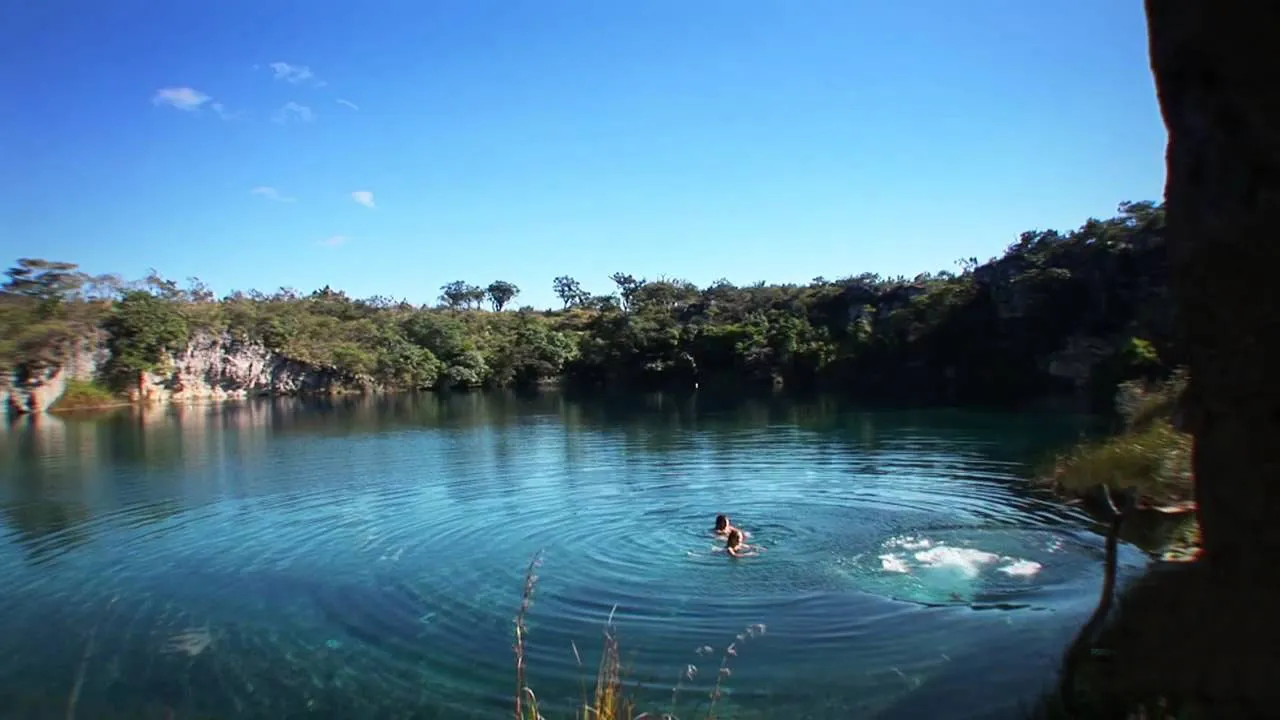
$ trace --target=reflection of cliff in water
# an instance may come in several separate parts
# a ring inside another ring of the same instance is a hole
[[[299,434],[333,436],[429,428],[454,431],[480,427],[499,428],[553,417],[568,430],[598,431],[650,450],[668,450],[691,432],[729,427],[742,431],[779,431],[817,433],[873,452],[914,439],[913,428],[927,428],[927,440],[977,441],[990,458],[1023,461],[1042,447],[1047,433],[1067,444],[1096,429],[1097,421],[1077,416],[1045,414],[1036,422],[1024,424],[1025,432],[1010,432],[1006,416],[969,412],[912,410],[867,412],[848,402],[829,396],[800,397],[778,394],[728,395],[709,393],[614,393],[592,397],[553,391],[522,393],[499,391],[460,393],[419,393],[254,399],[202,405],[149,405],[104,415],[67,419],[67,426],[96,426],[113,435],[112,428],[128,428],[108,448],[113,460],[143,462],[156,468],[193,461],[185,455],[234,439],[237,452],[253,452],[272,436]],[[72,454],[52,428],[37,432],[40,454]],[[94,433],[78,433],[80,456],[99,451]],[[717,435],[730,448],[727,434]]]
[[[96,447],[73,432],[68,436],[68,426],[60,419],[45,414],[20,418],[9,424],[0,440],[7,467],[4,479],[0,483],[0,512],[5,520],[5,527],[12,531],[33,565],[48,562],[64,552],[88,541],[90,537],[83,527],[90,517],[90,510],[81,499],[87,491],[74,462],[65,462],[62,447],[73,447],[92,456]],[[82,457],[78,451],[70,456],[75,459]]]

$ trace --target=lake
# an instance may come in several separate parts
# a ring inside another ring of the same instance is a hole
[[[217,407],[159,408],[85,419],[22,419],[0,430],[0,714],[7,718],[90,718],[510,718],[515,675],[513,624],[531,557],[543,550],[529,623],[528,676],[549,720],[568,716],[594,678],[605,624],[611,616],[645,709],[668,712],[677,680],[692,664],[699,672],[681,684],[677,717],[701,718],[726,647],[751,625],[765,628],[736,643],[716,712],[720,718],[1018,717],[1052,678],[1064,646],[1098,600],[1103,540],[1084,516],[1024,487],[1032,462],[1098,428],[1086,417],[939,411],[862,412],[831,399],[715,399],[698,395],[579,401],[546,393],[255,401]],[[765,548],[758,558],[731,559],[716,550],[712,520],[723,511]],[[1121,553],[1124,576],[1139,572],[1147,558],[1129,545]]]

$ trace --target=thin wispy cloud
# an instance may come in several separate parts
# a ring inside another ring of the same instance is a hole
[[[329,247],[336,247],[346,243],[348,237],[341,235],[336,235],[320,241],[316,244]]]
[[[279,202],[294,202],[295,198],[287,196],[282,193],[276,188],[268,186],[259,186],[252,189],[251,193]]]
[[[293,121],[310,123],[314,121],[316,115],[311,108],[293,101],[290,101],[275,112],[272,119],[278,124],[285,124]]]
[[[345,99],[340,98],[336,100],[337,104],[345,106],[353,110],[359,110],[359,107],[354,103]]]
[[[309,66],[297,65],[282,61],[269,63],[274,79],[294,84],[306,83],[322,88],[326,83],[317,78]]]
[[[212,99],[209,95],[189,87],[170,87],[157,90],[153,96],[152,101],[153,105],[167,105],[183,111],[192,112],[196,111],[203,105]]]
[[[233,120],[246,114],[242,111],[233,112],[227,109],[223,103],[217,101],[210,103],[210,107],[218,116],[224,120]]]
[[[372,209],[376,208],[373,193],[370,191],[363,190],[351,192],[351,196],[354,201],[359,204]]]
[[[183,86],[163,88],[156,91],[152,98],[152,104],[159,106],[168,106],[187,112],[196,113],[207,107],[222,120],[232,120],[242,116],[244,112],[232,112],[222,102],[216,101],[209,95],[190,87]]]

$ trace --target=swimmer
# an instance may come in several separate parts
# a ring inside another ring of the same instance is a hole
[[[744,542],[742,532],[735,528],[729,530],[726,539],[725,551],[732,557],[736,558],[753,557],[758,555],[760,550],[765,549],[755,546],[748,545]]]
[[[729,533],[736,530],[740,532],[744,538],[749,537],[749,533],[739,528],[735,528],[731,523],[729,518],[724,513],[716,516],[714,531],[716,536],[723,537],[727,537]]]

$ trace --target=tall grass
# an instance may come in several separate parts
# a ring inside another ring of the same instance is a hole
[[[526,572],[521,605],[515,621],[515,633],[516,637],[514,649],[516,658],[516,669],[515,716],[516,720],[544,720],[538,709],[536,696],[528,686],[526,678],[526,660],[527,614],[532,604],[533,594],[537,579],[536,572],[541,563],[541,551],[533,556]]]
[[[1117,488],[1135,488],[1144,502],[1151,504],[1166,505],[1189,500],[1192,496],[1191,437],[1178,431],[1166,420],[1155,420],[1142,431],[1125,433],[1105,440],[1082,444],[1057,457],[1048,480],[1059,491],[1069,495],[1085,496],[1102,487]]]
[[[1152,384],[1132,382],[1123,384],[1118,391],[1116,404],[1124,423],[1123,429],[1115,436],[1101,440],[1083,443],[1054,458],[1049,468],[1040,474],[1042,481],[1065,496],[1089,497],[1103,488],[1135,488],[1144,505],[1169,505],[1191,500],[1193,488],[1193,477],[1191,461],[1192,437],[1177,427],[1179,401],[1186,388],[1187,378],[1185,372],[1177,372],[1168,381]]]
[[[593,686],[589,693],[584,680],[580,707],[574,714],[575,720],[682,720],[678,714],[681,692],[689,687],[700,673],[695,663],[687,665],[672,688],[671,704],[667,712],[639,711],[634,685],[628,686],[627,672],[623,665],[620,644],[614,618],[616,605],[605,622],[601,655],[597,667]],[[541,552],[534,556],[526,572],[521,605],[515,620],[515,645],[517,685],[514,700],[515,720],[548,720],[540,711],[537,696],[528,684],[527,671],[527,620],[537,582],[536,570],[541,565]],[[754,624],[741,631],[722,653],[713,685],[707,692],[707,708],[700,717],[704,720],[715,720],[717,704],[726,692],[725,682],[731,675],[731,663],[744,643],[765,633],[765,624]],[[703,645],[694,651],[699,657],[715,655],[712,647]],[[579,666],[584,666],[575,642],[569,646]]]

